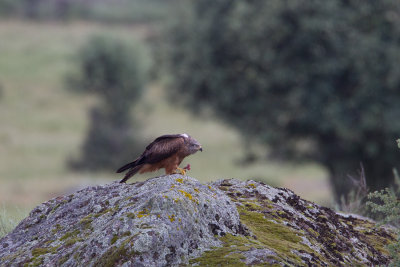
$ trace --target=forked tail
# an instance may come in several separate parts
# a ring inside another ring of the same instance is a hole
[[[124,183],[130,178],[138,172],[142,166],[143,165],[140,165],[136,166],[131,169],[127,172],[125,176],[120,182],[120,183]],[[129,167],[124,169],[121,171],[117,171],[120,172],[121,172],[125,170],[129,168]],[[121,168],[121,169],[125,167],[126,166],[128,165],[125,165],[125,166]]]
[[[134,161],[129,163],[119,168],[116,172],[119,173],[123,172],[128,169],[135,167],[137,163],[137,160]]]

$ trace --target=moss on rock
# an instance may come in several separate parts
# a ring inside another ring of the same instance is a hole
[[[223,190],[237,205],[241,221],[251,232],[251,236],[245,240],[241,239],[242,243],[238,247],[245,248],[260,249],[264,248],[275,252],[277,256],[271,257],[281,264],[296,265],[323,265],[328,263],[335,266],[352,266],[370,264],[387,264],[389,259],[385,245],[394,241],[394,235],[368,221],[358,219],[351,216],[340,216],[333,211],[302,199],[289,190],[285,189],[276,189],[257,182],[239,182],[235,180],[222,180],[213,184]],[[219,238],[223,243],[222,248],[216,248],[211,252],[207,252],[193,262],[207,265],[214,260],[214,253],[222,253],[222,255],[232,253],[230,239]],[[235,264],[241,265],[245,262],[242,257],[235,257]],[[237,249],[235,253],[243,254],[243,249]],[[273,260],[268,262],[273,265]],[[368,229],[367,233],[363,232]]]
[[[304,200],[288,189],[276,188],[254,181],[223,180],[204,185],[192,178],[171,175],[132,184],[113,183],[108,185],[85,188],[72,196],[55,198],[39,206],[12,232],[0,241],[0,260],[4,266],[87,266],[177,266],[190,264],[204,266],[311,266],[348,266],[387,265],[390,259],[386,246],[395,240],[392,230],[377,227],[373,222],[339,214],[329,209]]]

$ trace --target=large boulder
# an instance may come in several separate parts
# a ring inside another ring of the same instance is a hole
[[[38,206],[10,233],[0,240],[0,262],[6,266],[172,266],[189,264],[211,266],[220,265],[252,265],[256,264],[303,265],[324,265],[347,266],[356,264],[369,265],[387,264],[390,260],[385,245],[394,241],[394,233],[389,229],[378,227],[371,221],[336,213],[332,210],[302,199],[289,190],[276,188],[255,181],[222,180],[208,184],[203,184],[192,178],[179,175],[169,175],[131,184],[114,183],[86,188],[71,195],[58,197]]]

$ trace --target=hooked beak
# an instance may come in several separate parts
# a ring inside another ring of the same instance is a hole
[[[201,146],[199,149],[199,151],[201,151],[202,153],[203,150]]]

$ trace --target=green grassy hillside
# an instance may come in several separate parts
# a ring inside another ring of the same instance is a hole
[[[73,173],[66,166],[67,159],[77,155],[88,125],[87,111],[95,104],[96,98],[72,93],[64,89],[64,76],[74,68],[74,55],[79,46],[85,42],[90,35],[98,33],[107,33],[129,40],[146,38],[147,30],[145,26],[108,26],[83,22],[77,22],[65,24],[10,21],[1,21],[0,26],[0,84],[1,88],[0,107],[0,201],[4,212],[0,216],[13,218],[15,222],[24,217],[31,208],[46,200],[91,184],[105,183],[122,178],[111,170],[107,173]],[[135,127],[146,142],[162,134],[188,132],[203,144],[204,151],[186,159],[183,164],[190,163],[193,169],[188,174],[201,180],[208,181],[222,178],[257,179],[273,185],[289,187],[305,198],[325,204],[331,202],[331,197],[325,171],[320,167],[312,164],[298,166],[271,162],[259,162],[245,167],[237,163],[244,155],[243,145],[237,133],[220,122],[206,118],[199,118],[176,106],[181,100],[170,103],[166,101],[167,91],[157,82],[153,82],[148,88],[141,103],[131,111],[140,121]],[[154,174],[138,176],[137,180],[163,173],[159,172]],[[261,149],[255,144],[256,151]]]

